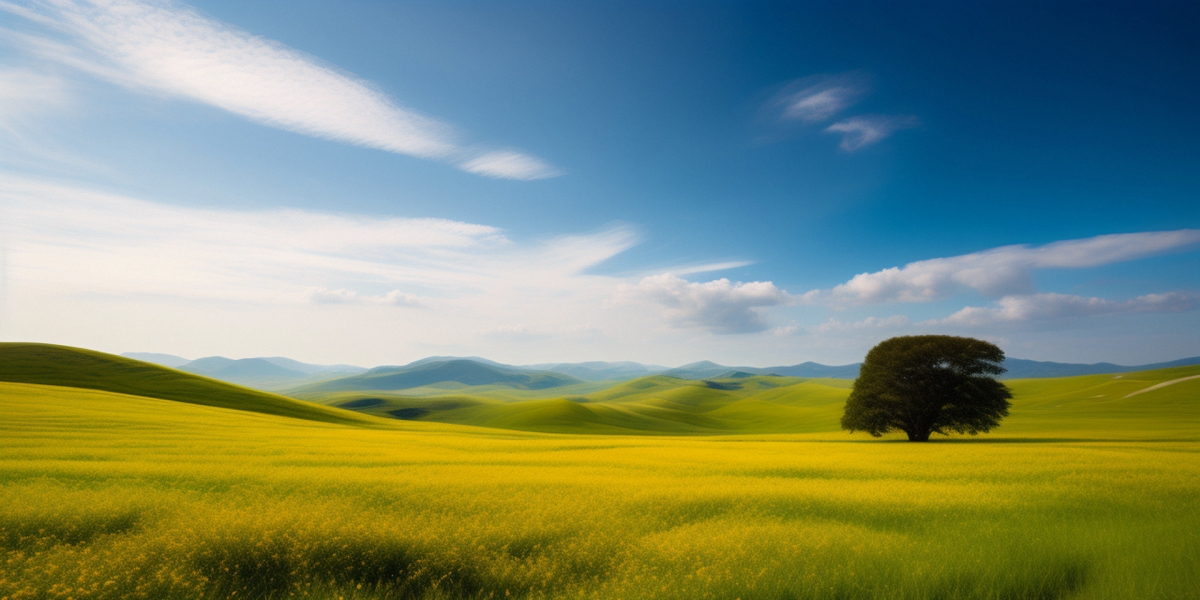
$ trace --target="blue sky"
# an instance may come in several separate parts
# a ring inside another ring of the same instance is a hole
[[[65,2],[0,3],[0,338],[75,344],[110,351],[162,351],[190,357],[284,355],[317,362],[398,363],[433,354],[478,354],[509,362],[632,360],[671,365],[702,359],[753,365],[857,362],[872,344],[896,334],[943,333],[984,337],[1022,358],[1136,364],[1200,354],[1200,41],[1200,9],[1189,3],[717,3]]]

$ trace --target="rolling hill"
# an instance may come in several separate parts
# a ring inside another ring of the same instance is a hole
[[[0,382],[48,385],[96,390],[303,419],[341,424],[367,424],[374,420],[354,413],[234,385],[146,362],[79,348],[35,343],[0,343]]]
[[[344,392],[318,397],[318,401],[381,417],[553,433],[692,435],[836,432],[851,382],[843,379],[810,379],[753,375],[720,379],[693,380],[657,375],[625,382],[585,394],[527,399],[514,392],[510,397],[474,395],[469,387],[455,390],[425,390],[425,395]],[[997,431],[1004,434],[1042,434],[1065,427],[1079,431],[1150,430],[1190,431],[1193,436],[1200,434],[1200,365],[1131,373],[1007,381],[1014,393],[1013,409]]]
[[[689,380],[657,375],[625,382],[586,394],[546,398],[522,399],[518,393],[509,398],[476,396],[470,388],[420,396],[371,392],[330,394],[318,400],[331,405],[383,417],[531,431],[562,433],[655,434],[713,434],[834,431],[849,387],[849,381],[754,376],[716,380]]]

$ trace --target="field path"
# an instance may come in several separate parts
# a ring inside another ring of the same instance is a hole
[[[1122,398],[1128,398],[1142,393],[1151,391],[1177,383],[1189,380],[1200,378],[1200,375],[1195,375],[1193,376],[1185,377],[1160,383],[1141,390],[1130,393]]]

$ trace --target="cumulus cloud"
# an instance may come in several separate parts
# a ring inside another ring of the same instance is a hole
[[[979,327],[1006,323],[1075,317],[1129,313],[1143,313],[1182,312],[1196,309],[1200,302],[1200,295],[1172,292],[1170,293],[1145,295],[1123,302],[1094,297],[1049,293],[1018,296],[1007,296],[997,300],[997,307],[967,307],[935,323],[971,327]]]
[[[964,255],[920,261],[871,273],[860,274],[830,290],[808,292],[801,297],[805,301],[843,305],[894,302],[928,302],[943,299],[965,289],[971,289],[992,297],[1026,295],[1035,292],[1030,272],[1037,269],[1093,267],[1147,257],[1183,249],[1200,243],[1200,230],[1183,230],[1105,235],[1089,238],[1056,242],[1039,246],[1020,245],[1006,246]]]
[[[772,100],[771,104],[779,111],[779,118],[786,121],[798,121],[806,123],[815,123],[828,120],[855,103],[869,91],[867,78],[858,72],[831,76],[819,76],[801,79],[790,84]]]
[[[623,291],[626,296],[646,300],[665,308],[667,318],[676,326],[702,328],[714,333],[725,334],[750,333],[762,331],[768,328],[763,316],[763,309],[788,303],[791,296],[770,282],[733,283],[724,278],[703,283],[690,282],[670,273],[642,278],[636,285],[626,287]]]
[[[125,0],[94,2],[65,0],[37,5],[36,10],[5,4],[1,7],[57,32],[64,39],[10,32],[6,36],[29,53],[79,69],[120,85],[181,97],[215,106],[263,124],[299,133],[407,155],[449,161],[470,172],[501,178],[536,179],[558,174],[538,158],[510,150],[468,160],[451,126],[395,102],[369,83],[286,46],[214,20],[178,3]]]
[[[832,124],[824,130],[828,133],[837,133],[843,135],[839,147],[846,152],[853,152],[874,144],[889,136],[897,130],[912,128],[919,124],[919,120],[913,116],[900,116],[870,115],[852,117]]]

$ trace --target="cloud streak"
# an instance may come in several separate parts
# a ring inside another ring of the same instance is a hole
[[[842,139],[838,147],[847,152],[854,152],[879,142],[898,130],[912,128],[918,126],[919,120],[913,116],[898,116],[871,115],[851,117],[833,124],[826,128],[824,132],[842,134]]]
[[[808,123],[816,123],[830,119],[848,107],[859,101],[870,89],[865,75],[857,73],[849,73],[835,76],[820,76],[802,79],[789,85],[774,99],[773,104],[780,110],[779,118],[786,121],[798,121]]]
[[[1181,250],[1200,244],[1200,230],[1183,230],[1105,235],[1089,238],[1056,242],[1040,246],[1012,245],[964,255],[920,261],[871,273],[860,274],[830,290],[808,292],[802,296],[804,301],[839,306],[899,302],[929,302],[943,299],[964,290],[974,290],[993,297],[1027,295],[1035,292],[1031,272],[1040,269],[1097,267]]]
[[[1158,313],[1181,312],[1195,310],[1200,303],[1200,298],[1195,294],[1171,292],[1170,293],[1145,295],[1126,301],[1115,301],[1101,298],[1049,293],[1020,296],[1007,296],[997,300],[997,307],[966,307],[943,319],[932,323],[968,327],[980,327],[1019,322],[1129,313]]]
[[[108,2],[65,1],[37,5],[37,10],[0,6],[59,32],[66,41],[9,32],[8,37],[29,53],[83,70],[119,85],[188,99],[224,109],[261,124],[311,136],[418,157],[449,162],[466,171],[492,177],[528,180],[555,176],[559,172],[537,158],[515,151],[477,154],[462,146],[453,127],[399,104],[367,82],[340,71],[294,49],[216,21],[176,3],[115,0]]]
[[[482,293],[498,293],[515,288],[570,290],[582,271],[627,249],[638,239],[631,229],[617,227],[589,235],[564,236],[533,244],[516,244],[494,227],[441,219],[413,219],[329,214],[290,209],[238,211],[175,207],[126,197],[0,175],[0,205],[12,227],[11,256],[23,279],[84,293],[276,304],[305,303],[420,305],[429,298],[454,299]]]

